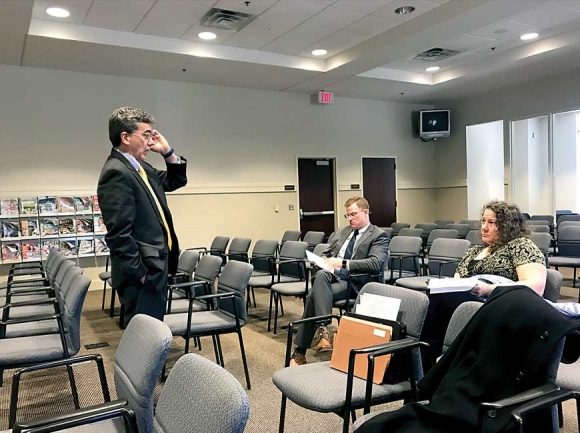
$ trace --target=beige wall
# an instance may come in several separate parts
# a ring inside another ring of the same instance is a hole
[[[179,154],[188,159],[188,186],[168,197],[182,246],[207,245],[215,235],[245,236],[253,238],[280,238],[284,230],[298,228],[298,193],[284,191],[284,184],[297,184],[297,157],[336,157],[336,185],[361,184],[361,156],[397,157],[397,185],[429,185],[433,182],[435,150],[412,136],[411,112],[428,106],[336,97],[333,106],[312,105],[308,95],[111,76],[0,65],[0,124],[2,132],[0,143],[0,196],[94,194],[101,167],[110,150],[107,131],[107,118],[114,108],[125,105],[141,107],[155,116],[156,124]],[[427,219],[428,207],[425,201],[429,193],[405,192],[399,194],[399,219],[412,220],[419,211],[421,220]],[[339,191],[337,221],[343,225],[342,204],[355,191]],[[151,154],[148,160],[158,167],[163,167],[162,158]],[[83,260],[88,272],[100,267]],[[294,211],[288,211],[288,204],[294,204]]]

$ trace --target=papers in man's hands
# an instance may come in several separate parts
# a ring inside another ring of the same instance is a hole
[[[321,269],[333,273],[334,269],[329,266],[326,262],[325,259],[319,256],[314,254],[307,250],[306,255],[308,260],[313,263]]]
[[[502,285],[507,285],[515,283],[511,279],[491,274],[484,274],[466,278],[441,278],[443,279],[433,278],[428,280],[428,287],[430,291],[430,294],[436,294],[457,292],[470,291],[477,283],[481,282],[489,284]]]
[[[367,293],[363,293],[360,297],[360,302],[356,307],[356,314],[390,320],[396,321],[401,301],[400,299],[393,298]]]

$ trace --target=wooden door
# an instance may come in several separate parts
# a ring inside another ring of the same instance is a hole
[[[298,168],[300,227],[303,237],[307,231],[323,231],[328,237],[335,229],[335,202],[334,159],[326,158],[320,158],[312,159],[300,158],[298,161]]]
[[[371,215],[371,222],[378,227],[388,227],[397,220],[396,208],[397,204],[396,199],[396,166],[394,158],[365,158],[363,160],[363,188],[364,196],[368,201],[370,205]]]

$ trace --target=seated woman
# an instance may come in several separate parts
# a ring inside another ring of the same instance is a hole
[[[486,204],[483,208],[481,222],[481,234],[484,245],[471,247],[458,265],[455,277],[462,278],[485,274],[497,275],[529,287],[539,295],[543,295],[546,279],[545,258],[536,245],[530,240],[525,218],[516,204],[495,200]],[[430,344],[430,354],[424,353],[424,368],[429,369],[435,359],[441,355],[444,337],[452,314],[461,303],[468,301],[484,301],[497,286],[481,282],[467,292],[436,294],[430,296],[430,304],[420,339]]]

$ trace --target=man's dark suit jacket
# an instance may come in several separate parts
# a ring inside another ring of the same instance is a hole
[[[385,232],[371,223],[366,231],[359,236],[353,249],[353,255],[349,262],[349,269],[351,274],[371,274],[380,276],[384,270],[389,254],[388,249],[389,243],[389,239]],[[348,237],[353,231],[350,226],[339,228],[332,239],[330,246],[322,255],[324,257],[336,257]],[[351,278],[352,288],[357,294],[363,286],[373,278],[369,275]]]
[[[142,313],[161,319],[165,311],[167,275],[176,271],[179,252],[179,247],[165,193],[186,185],[187,181],[185,160],[180,164],[167,164],[167,171],[160,171],[145,162],[140,162],[156,195],[163,210],[170,232],[166,233],[160,213],[147,185],[128,160],[120,153],[113,149],[102,170],[98,184],[97,192],[103,218],[108,231],[105,238],[110,251],[111,263],[112,285],[118,292],[128,314],[127,321],[135,314]],[[172,240],[172,249],[168,250],[168,234]],[[140,279],[146,275],[145,283],[141,284]]]

